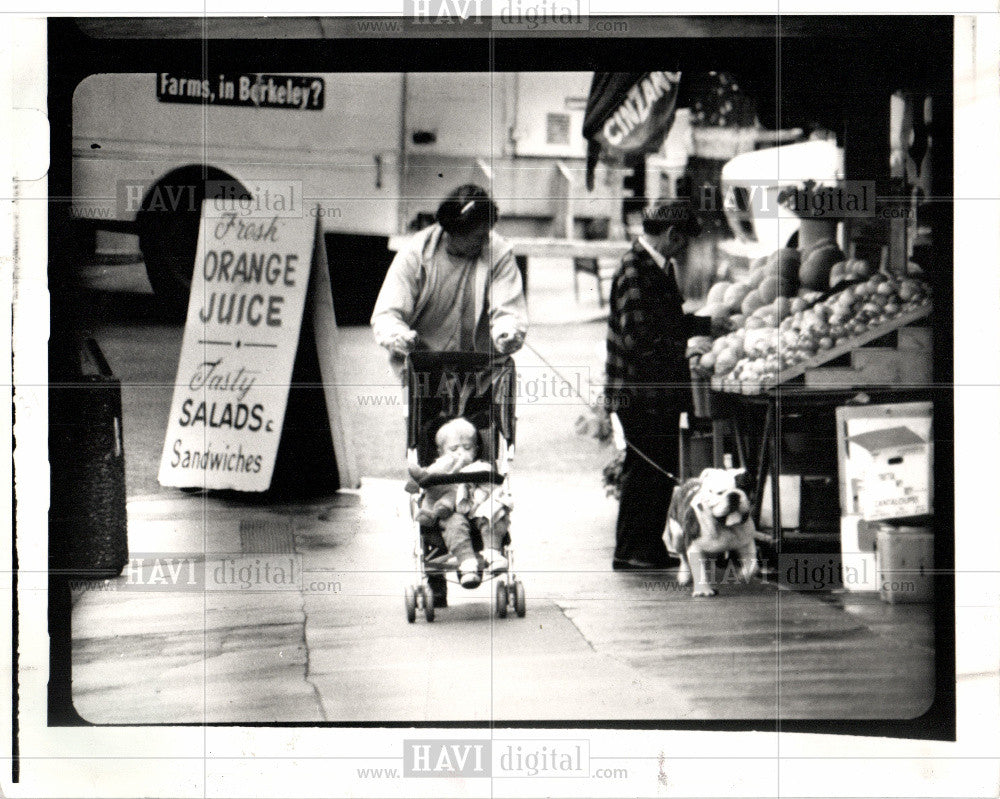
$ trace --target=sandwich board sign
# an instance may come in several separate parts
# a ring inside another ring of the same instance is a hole
[[[296,485],[311,481],[333,489],[358,486],[353,455],[340,412],[336,378],[337,332],[324,243],[317,213],[315,222],[298,207],[296,214],[261,217],[240,214],[238,207],[222,212],[209,200],[204,201],[185,329],[158,477],[160,485],[261,492],[281,484]],[[297,459],[295,451],[303,441],[309,451]]]

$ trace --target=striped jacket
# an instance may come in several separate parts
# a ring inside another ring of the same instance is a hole
[[[711,319],[682,312],[683,299],[671,264],[663,271],[642,246],[637,243],[625,257],[613,280],[608,324],[605,399],[607,410],[616,412],[635,404],[685,408],[691,401],[689,364],[685,356],[688,338],[700,335],[710,335]]]

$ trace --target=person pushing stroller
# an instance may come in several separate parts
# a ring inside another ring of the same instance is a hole
[[[512,354],[522,347],[528,325],[522,279],[509,244],[493,231],[499,211],[486,190],[471,183],[456,188],[437,208],[436,223],[415,234],[393,260],[377,298],[371,319],[375,342],[387,350],[395,373],[402,377],[406,356],[414,351],[465,352]],[[435,576],[432,583],[437,606],[446,606],[446,586],[444,580]]]

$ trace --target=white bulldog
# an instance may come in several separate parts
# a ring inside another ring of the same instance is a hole
[[[675,489],[669,506],[667,531],[664,537],[668,551],[682,560],[677,582],[685,586],[692,580],[692,561],[696,567],[692,596],[713,597],[718,592],[711,586],[708,574],[708,563],[719,553],[734,551],[739,555],[742,579],[749,581],[758,571],[754,524],[750,518],[750,502],[744,489],[746,469],[709,469],[704,470],[700,476],[686,481]]]

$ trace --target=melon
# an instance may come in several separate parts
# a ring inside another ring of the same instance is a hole
[[[728,307],[720,303],[710,303],[702,307],[697,313],[698,316],[709,317],[714,320],[723,321],[728,317],[729,311]]]
[[[763,304],[768,305],[772,303],[779,295],[779,281],[778,277],[773,275],[766,278],[761,284],[757,291]]]
[[[804,261],[815,251],[823,247],[834,245],[835,247],[835,242],[832,238],[824,237],[814,242],[808,247],[801,250],[800,252],[802,260]]]
[[[744,315],[749,316],[757,309],[766,304],[757,290],[753,290],[748,293],[741,304],[741,311]]]
[[[797,293],[797,282],[781,279],[780,278],[778,286],[778,297],[790,298],[795,297]]]
[[[721,281],[711,287],[706,298],[706,305],[724,304],[724,297],[727,290],[733,285],[727,281]]]
[[[757,288],[768,274],[767,264],[765,263],[751,270],[748,275],[747,282],[751,288]]]
[[[738,310],[747,295],[752,290],[750,285],[743,283],[735,283],[728,287],[722,300],[722,304],[733,310]]]
[[[798,280],[801,285],[812,290],[821,290],[829,286],[831,274],[834,266],[844,260],[844,254],[835,244],[827,244],[814,248],[800,266],[798,273]]]
[[[769,257],[767,267],[769,276],[775,274],[786,280],[797,280],[798,271],[801,264],[801,258],[797,249],[786,248],[782,248],[777,250]]]

